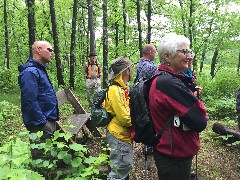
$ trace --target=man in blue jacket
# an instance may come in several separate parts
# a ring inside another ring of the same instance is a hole
[[[46,64],[50,62],[54,52],[49,42],[43,41],[36,41],[32,46],[32,57],[29,57],[28,61],[24,64],[18,67],[20,73],[18,78],[18,82],[21,90],[21,108],[23,121],[25,126],[30,133],[35,133],[39,131],[43,131],[43,135],[40,139],[40,143],[45,142],[46,139],[51,137],[56,129],[56,122],[59,118],[59,114],[58,103],[55,91],[47,73],[46,68],[47,68]],[[32,155],[32,159],[36,159],[43,158],[43,151],[36,149],[31,150]],[[30,139],[30,143],[35,143],[37,142],[32,142]]]

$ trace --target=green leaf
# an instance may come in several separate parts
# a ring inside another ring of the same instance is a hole
[[[42,137],[43,133],[43,131],[39,131],[38,130],[37,135],[38,138]]]
[[[54,132],[54,139],[57,139],[58,138],[60,133],[58,129],[57,131]]]
[[[82,159],[78,157],[77,157],[73,159],[71,163],[71,164],[73,167],[77,167],[81,165],[82,163]]]
[[[29,132],[25,131],[26,132],[21,132],[17,135],[21,138],[28,137],[29,136]]]
[[[97,157],[90,156],[84,160],[85,163],[92,164],[95,162],[96,158]]]
[[[68,140],[72,137],[72,133],[70,132],[66,132],[64,135],[64,139],[67,141]]]
[[[57,145],[57,147],[61,149],[62,148],[67,146],[63,143],[65,142],[58,142]]]
[[[29,136],[30,139],[34,141],[37,139],[37,134],[35,133],[30,133]]]
[[[70,149],[74,150],[75,151],[80,151],[80,150],[84,152],[87,152],[87,150],[84,145],[75,143],[73,144],[71,144],[69,145]]]
[[[67,152],[65,151],[60,151],[58,155],[58,159],[63,159],[67,154]]]
[[[44,161],[43,162],[43,167],[48,167],[50,163],[48,163],[50,162],[46,160]]]
[[[72,159],[72,155],[68,154],[63,158],[63,160],[66,164],[70,164]]]

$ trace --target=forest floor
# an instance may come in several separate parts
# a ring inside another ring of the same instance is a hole
[[[229,146],[224,143],[213,133],[211,129],[213,122],[209,122],[207,129],[201,133],[201,148],[197,156],[197,172],[199,180],[240,180],[240,146]],[[130,176],[130,180],[156,180],[158,179],[156,166],[152,155],[148,155],[146,161],[143,149],[143,145],[138,143],[134,143],[133,164],[132,170]],[[196,157],[194,157],[193,162],[192,171],[195,172],[196,170]],[[147,169],[147,173],[145,175],[145,168]]]

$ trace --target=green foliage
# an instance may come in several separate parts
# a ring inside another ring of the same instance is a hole
[[[85,145],[77,144],[78,143],[70,144],[67,143],[69,139],[72,135],[70,132],[65,133],[61,133],[57,130],[54,134],[53,138],[49,139],[44,143],[38,143],[29,145],[29,143],[26,139],[27,132],[20,133],[18,138],[14,139],[7,143],[2,147],[0,147],[0,171],[3,171],[5,173],[0,173],[0,179],[16,179],[16,177],[20,177],[24,179],[44,179],[36,172],[39,172],[46,177],[50,177],[53,179],[98,179],[99,174],[101,174],[99,169],[101,165],[108,164],[108,155],[104,154],[100,154],[96,158],[88,154],[88,150]],[[34,149],[42,149],[45,155],[44,156],[49,158],[31,160],[30,153],[30,148]],[[33,133],[29,135],[29,138],[37,142],[43,133],[39,132],[37,133]],[[58,163],[64,164],[63,169],[58,169]],[[25,139],[20,139],[20,137]]]
[[[235,98],[227,98],[223,97],[220,99],[216,99],[212,98],[207,100],[206,103],[207,111],[209,116],[214,119],[220,119],[229,118],[234,119],[236,118],[235,103]]]
[[[203,88],[202,92],[201,97],[203,101],[204,101],[207,108],[208,115],[212,118],[215,119],[221,119],[225,118],[236,119],[236,109],[235,111],[236,103],[236,94],[238,89],[240,85],[240,79],[235,72],[224,69],[220,70],[214,78],[215,79],[211,79],[209,75],[203,73],[198,75],[197,78],[197,84]]]
[[[13,71],[15,70],[9,69],[4,69],[4,70],[0,72],[0,89],[1,89],[6,92],[12,92],[16,90],[18,86],[17,82],[18,82],[17,80],[18,72]]]
[[[208,99],[208,97],[217,98],[225,97],[226,98],[235,98],[236,96],[237,91],[240,86],[240,79],[234,69],[225,68],[221,70],[220,70],[213,79],[211,79],[210,74],[202,73],[197,76],[197,84],[199,84],[203,89],[202,93],[202,97],[205,99]]]
[[[20,110],[19,107],[16,106],[6,101],[1,101],[0,104],[0,125],[1,129],[0,134],[0,144],[4,143],[5,142],[9,139],[9,137],[13,136],[19,133],[21,128],[22,123]]]
[[[20,140],[20,135],[23,139],[28,133],[24,132],[26,133],[20,133],[18,138],[13,139],[9,142],[3,145],[5,146],[0,147],[0,179],[9,179],[13,180],[22,179],[37,179],[41,180],[45,179],[41,176],[36,172],[35,172],[30,169],[29,165],[31,161],[29,150],[29,145],[27,142]]]

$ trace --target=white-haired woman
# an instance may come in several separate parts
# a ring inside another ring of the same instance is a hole
[[[154,157],[158,172],[159,179],[164,180],[188,180],[190,177],[192,160],[194,155],[196,155],[199,150],[200,146],[199,133],[206,128],[208,118],[206,114],[206,110],[203,103],[193,95],[192,91],[181,82],[184,77],[179,72],[188,69],[188,63],[192,58],[193,53],[190,47],[190,41],[184,35],[178,35],[174,33],[170,33],[163,37],[158,48],[158,52],[161,64],[158,68],[158,71],[164,71],[165,73],[155,78],[152,83],[149,95],[149,105],[150,111],[156,132],[160,132],[166,122],[170,118],[174,119],[172,122],[164,132],[158,143],[156,144],[154,152]]]

